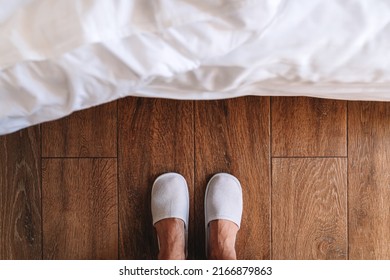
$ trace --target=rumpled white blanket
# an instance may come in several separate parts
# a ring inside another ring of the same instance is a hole
[[[6,134],[28,126],[62,117],[79,110],[131,95],[136,96],[181,99],[218,99],[249,95],[273,95],[310,96],[354,100],[390,100],[390,1],[382,0],[199,0],[0,0],[0,134]]]

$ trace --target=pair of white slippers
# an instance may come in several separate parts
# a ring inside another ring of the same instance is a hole
[[[208,227],[211,221],[223,219],[228,220],[236,224],[240,228],[243,207],[242,190],[239,180],[235,177],[226,173],[218,173],[211,178],[207,186],[205,196],[205,221],[206,243],[206,255],[208,251],[209,232]],[[185,179],[182,175],[175,173],[167,173],[158,177],[155,181],[152,188],[151,203],[151,208],[153,220],[153,225],[164,219],[171,218],[177,218],[183,220],[185,228],[185,240],[187,249],[189,212],[189,198],[188,187]]]

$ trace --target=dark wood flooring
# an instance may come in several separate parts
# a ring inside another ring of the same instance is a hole
[[[190,195],[189,259],[204,259],[204,224],[203,199],[207,182],[216,172],[229,172],[239,178],[243,187],[244,209],[242,225],[237,238],[236,250],[240,259],[390,259],[390,103],[341,101],[300,97],[251,97],[214,101],[184,101],[130,97],[73,114],[63,119],[35,126],[0,138],[0,259],[154,259],[157,253],[157,244],[150,213],[150,194],[152,183],[159,174],[172,171],[180,173],[187,179]]]

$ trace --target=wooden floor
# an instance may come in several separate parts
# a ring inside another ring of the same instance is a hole
[[[181,101],[130,97],[121,100],[76,113],[66,118],[32,127],[0,138],[0,259],[154,259],[157,253],[157,243],[151,222],[150,203],[151,186],[156,177],[165,172],[174,171],[183,174],[187,180],[190,192],[189,258],[204,259],[204,225],[203,202],[207,181],[217,172],[229,172],[239,178],[243,186],[244,206],[242,226],[237,239],[237,250],[239,259],[390,259],[390,103],[372,102],[352,102],[296,97],[248,97],[218,101]]]

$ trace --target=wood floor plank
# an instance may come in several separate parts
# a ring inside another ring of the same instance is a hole
[[[271,120],[272,118],[272,157],[278,157],[301,156],[307,157],[330,156],[347,156],[346,131],[346,101],[324,99],[304,97],[272,97]]]
[[[269,97],[243,97],[236,99],[213,101],[197,101],[195,108],[195,144],[196,148],[195,155],[196,162],[195,171],[195,216],[196,227],[195,231],[196,241],[196,258],[205,258],[204,196],[207,182],[215,173],[222,172],[231,173],[239,179],[242,185],[243,191],[244,208],[241,229],[238,233],[236,247],[238,259],[270,259],[270,253],[270,123],[270,108]]]
[[[117,155],[117,101],[76,112],[67,117],[54,121],[42,124],[42,157],[116,157]]]
[[[41,259],[42,255],[41,204],[41,169],[40,126],[36,126],[4,136],[0,136],[0,259]]]
[[[349,102],[348,106],[348,140],[349,162],[348,168],[349,172],[349,259],[390,259],[390,145],[390,103],[372,102]]]
[[[43,210],[43,259],[118,259],[118,224],[117,201],[117,172],[116,159],[42,159],[42,185],[43,193],[42,198]]]
[[[273,158],[272,162],[272,259],[347,259],[347,160],[343,158]]]
[[[158,176],[166,172],[176,172],[182,174],[186,179],[188,184],[190,196],[189,258],[192,258],[193,246],[193,177],[194,170],[193,101],[135,98],[131,97],[119,101],[119,170],[119,209],[120,231],[120,259],[153,259],[157,257],[157,244],[151,216],[150,199],[151,188],[154,181]]]

